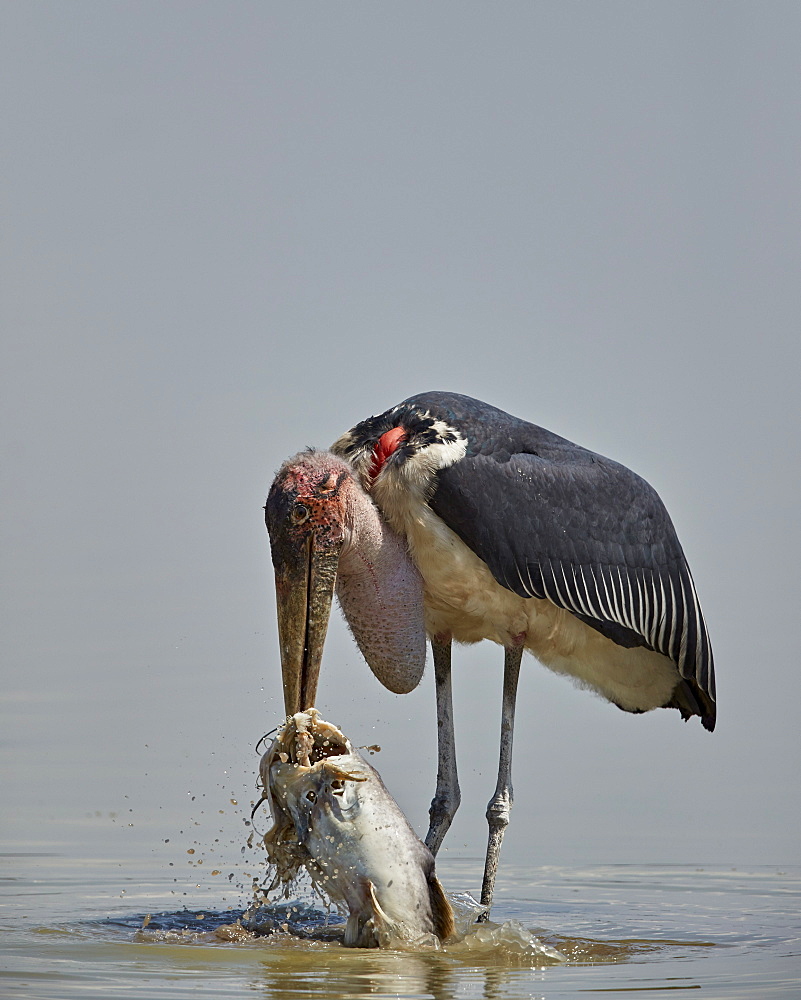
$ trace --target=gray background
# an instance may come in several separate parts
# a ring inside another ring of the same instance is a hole
[[[533,863],[629,861],[786,863],[799,860],[799,457],[800,7],[797,3],[555,3],[2,3],[2,73],[3,597],[2,793],[5,842],[18,848],[169,855],[190,837],[238,858],[257,760],[253,745],[282,715],[272,577],[261,508],[271,477],[284,457],[309,444],[326,446],[355,422],[421,390],[447,389],[478,396],[627,464],[651,481],[668,505],[692,567],[717,656],[720,720],[714,736],[670,711],[630,717],[526,660],[521,684],[515,759],[516,804],[505,856]],[[418,829],[425,829],[436,766],[431,672],[412,696],[391,696],[370,675],[337,615],[329,635],[318,706],[358,742],[384,745],[376,765]],[[456,654],[454,683],[464,804],[446,845],[451,852],[482,854],[497,758],[502,652],[488,643]]]

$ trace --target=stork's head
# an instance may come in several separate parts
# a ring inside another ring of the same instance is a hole
[[[347,491],[355,487],[350,466],[330,453],[309,451],[290,458],[280,469],[271,487],[265,508],[265,518],[270,538],[275,575],[285,708],[290,715],[314,706],[323,646],[327,629],[340,554],[346,537]]]
[[[331,453],[309,450],[286,461],[272,484],[265,509],[274,565],[285,706],[288,716],[314,706],[324,643],[335,585],[348,625],[372,671],[382,684],[397,694],[412,690],[421,678],[425,662],[425,636],[422,580],[408,553],[405,540],[393,532],[347,462]]]

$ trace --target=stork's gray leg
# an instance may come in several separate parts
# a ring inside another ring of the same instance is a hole
[[[432,640],[435,676],[438,740],[438,770],[436,791],[429,810],[430,825],[425,841],[427,847],[436,855],[460,803],[460,792],[457,773],[451,687],[451,636],[436,636]]]
[[[523,648],[521,644],[505,648],[505,653],[501,735],[498,779],[495,792],[488,805],[486,814],[489,825],[489,835],[481,897],[481,904],[488,908],[483,919],[487,919],[492,900],[501,847],[505,831],[508,826],[513,798],[511,775],[512,749],[516,695]]]

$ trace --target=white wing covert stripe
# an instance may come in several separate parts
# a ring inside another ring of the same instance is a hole
[[[625,568],[620,566],[576,565],[552,559],[540,565],[541,588],[534,587],[530,564],[525,574],[517,570],[525,594],[536,596],[542,595],[557,606],[581,616],[601,622],[614,623],[640,636],[649,647],[673,659],[683,677],[692,676],[700,683],[705,683],[708,672],[706,665],[710,655],[708,640],[692,578],[682,566],[673,573],[659,573],[648,567]]]
[[[616,624],[640,636],[647,646],[673,659],[683,677],[692,677],[706,689],[711,651],[694,584],[685,566],[680,566],[672,573],[661,573],[650,567],[626,567],[597,564],[577,565],[549,558],[546,562],[513,566],[525,596],[546,599],[557,606],[588,619]],[[536,574],[536,586],[532,572]]]

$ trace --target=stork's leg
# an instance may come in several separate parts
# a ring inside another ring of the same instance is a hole
[[[460,792],[457,773],[451,687],[451,636],[436,636],[431,640],[434,661],[437,715],[438,745],[438,767],[436,791],[429,810],[430,820],[429,830],[425,840],[426,845],[436,855],[460,803]]]
[[[494,795],[488,805],[486,814],[489,826],[489,835],[481,897],[481,903],[488,908],[483,919],[487,918],[492,900],[501,847],[505,831],[508,826],[513,798],[511,771],[514,719],[517,687],[523,648],[522,644],[505,648],[503,695],[498,779]]]

